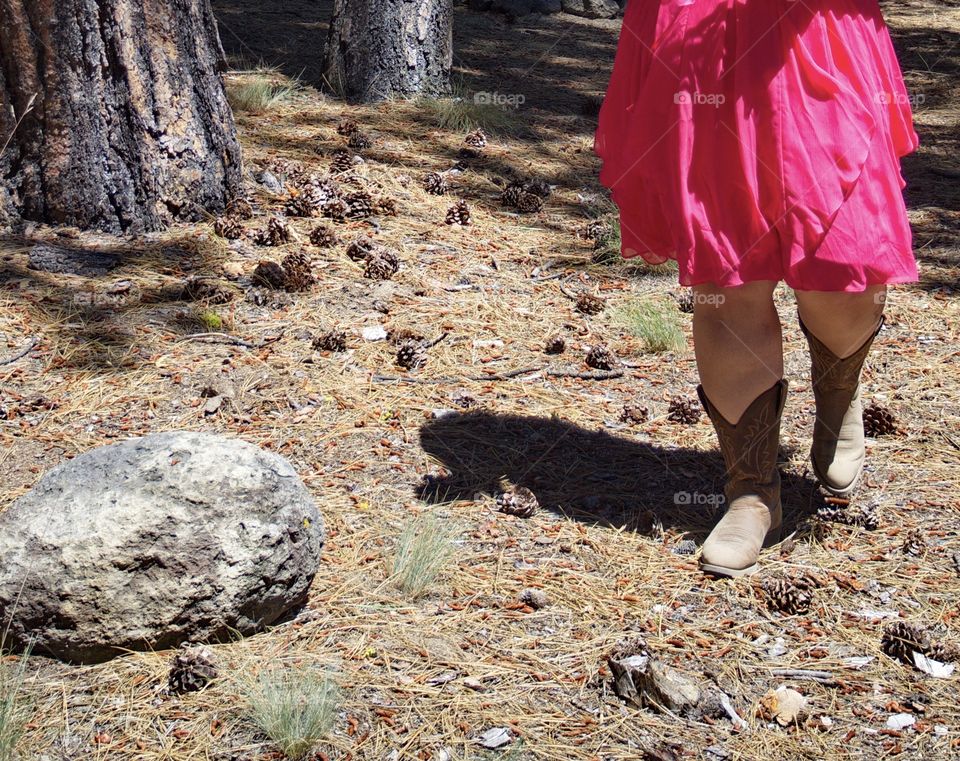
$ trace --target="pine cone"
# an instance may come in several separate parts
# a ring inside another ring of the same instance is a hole
[[[349,206],[342,198],[333,198],[324,204],[322,208],[323,215],[336,221],[341,222],[345,221],[350,210]]]
[[[387,340],[392,344],[398,346],[407,341],[423,342],[425,340],[424,336],[409,328],[403,327],[399,328],[392,328],[387,331]]]
[[[240,238],[244,233],[244,228],[239,218],[227,215],[219,217],[214,221],[214,230],[215,234],[223,238],[233,240]]]
[[[539,506],[538,500],[531,490],[523,486],[515,485],[501,491],[496,498],[497,509],[501,512],[523,518],[529,518],[535,513]]]
[[[817,515],[820,519],[844,525],[858,527],[872,531],[879,528],[880,522],[875,506],[864,506],[854,509],[845,508],[841,506],[826,504],[817,509]]]
[[[552,355],[558,355],[563,353],[566,349],[566,342],[562,335],[554,335],[547,339],[544,346],[544,353]]]
[[[262,260],[258,264],[252,274],[251,279],[256,283],[274,289],[281,289],[285,287],[286,281],[286,274],[282,266],[276,262],[271,260]]]
[[[188,280],[184,287],[184,296],[187,300],[202,302],[209,305],[220,305],[232,301],[236,296],[235,292],[217,280],[203,277],[193,277]]]
[[[336,129],[337,133],[342,136],[348,136],[355,132],[359,129],[357,122],[350,119],[346,119],[339,122]]]
[[[309,257],[304,251],[288,254],[282,261],[285,279],[285,286],[288,291],[307,291],[317,282],[312,272],[312,265]]]
[[[605,371],[614,369],[619,363],[617,357],[609,348],[602,344],[598,344],[591,347],[587,353],[585,360],[587,365],[592,368]]]
[[[295,240],[295,235],[289,224],[282,217],[276,216],[272,216],[268,221],[266,228],[258,231],[254,237],[255,242],[261,245],[278,246]]]
[[[226,205],[225,215],[241,219],[251,219],[254,215],[254,211],[249,199],[242,197],[235,197]]]
[[[424,177],[423,184],[424,190],[433,195],[444,195],[448,190],[448,184],[445,175],[437,172],[430,172]]]
[[[669,404],[668,411],[668,420],[678,423],[685,424],[694,424],[699,420],[702,413],[702,409],[698,401],[691,399],[678,398],[673,399]]]
[[[418,368],[424,365],[426,361],[426,353],[421,342],[413,340],[406,340],[399,345],[396,356],[396,362],[398,366],[407,369],[413,369]]]
[[[461,200],[449,208],[446,215],[446,225],[456,224],[464,226],[471,224],[471,213],[468,205],[465,200]]]
[[[217,671],[212,652],[206,647],[188,647],[183,649],[174,656],[168,678],[168,688],[171,693],[180,694],[197,691],[204,687],[217,677]]]
[[[337,329],[333,329],[322,335],[315,338],[312,344],[313,349],[318,351],[341,352],[347,350],[347,337],[344,331]]]
[[[369,256],[364,273],[364,277],[373,280],[389,280],[399,269],[399,259],[394,253],[387,249],[381,247]]]
[[[396,199],[391,197],[380,197],[375,204],[375,210],[380,214],[384,216],[396,216],[398,212],[398,207]]]
[[[357,153],[368,149],[372,147],[373,142],[372,138],[368,134],[356,129],[349,135],[348,144],[349,148]]]
[[[488,140],[485,131],[481,128],[477,128],[466,136],[463,143],[468,147],[477,150],[481,150],[487,146]]]
[[[694,294],[692,288],[685,288],[675,295],[676,304],[680,312],[688,314],[692,314],[694,311]]]
[[[905,554],[913,556],[921,556],[927,551],[927,544],[924,532],[921,529],[917,528],[908,532],[905,537],[902,546],[902,550]]]
[[[305,171],[304,165],[299,161],[283,158],[276,158],[269,164],[268,169],[272,174],[282,177],[288,180],[294,180],[302,176]]]
[[[284,213],[290,217],[301,217],[308,218],[313,216],[319,209],[312,203],[311,199],[296,191],[292,191],[290,196],[284,204]]]
[[[875,402],[873,402],[866,407],[863,412],[863,421],[865,434],[870,437],[875,437],[889,435],[894,435],[898,433],[898,428],[896,419],[889,409]]]
[[[354,157],[350,150],[340,148],[333,151],[330,172],[333,174],[339,174],[351,170],[354,163]]]
[[[516,207],[520,212],[527,213],[536,213],[542,210],[544,203],[542,198],[536,194],[524,191],[520,193],[519,197],[517,200]]]
[[[602,298],[584,291],[578,295],[575,304],[576,310],[584,314],[591,315],[595,315],[601,313],[605,309],[606,301]]]
[[[810,608],[813,600],[813,590],[819,585],[813,577],[805,575],[794,577],[767,578],[762,584],[762,588],[770,608],[784,613],[788,615],[795,615],[807,612]]]
[[[353,261],[357,262],[366,261],[375,250],[379,248],[379,244],[369,238],[361,236],[352,241],[346,248],[346,255]]]
[[[479,407],[480,403],[476,398],[469,394],[464,392],[459,392],[453,395],[452,400],[453,404],[463,409],[475,409]]]
[[[347,205],[348,209],[346,216],[351,219],[362,219],[372,216],[374,211],[373,206],[373,200],[370,194],[365,191],[358,191],[347,195],[343,199]]]
[[[339,197],[340,189],[336,183],[327,178],[319,178],[314,176],[302,183],[296,188],[296,192],[301,198],[300,203],[304,208],[309,208],[310,213],[301,216],[312,216],[323,211],[325,205]]]
[[[885,627],[881,642],[881,650],[890,657],[912,666],[914,665],[913,652],[918,652],[924,655],[928,655],[933,647],[928,630],[921,625],[898,620]]]
[[[501,200],[504,205],[515,208],[519,206],[520,198],[525,194],[523,181],[511,181],[506,187],[501,194]]]
[[[309,237],[311,244],[323,248],[327,248],[332,247],[338,243],[338,240],[335,231],[330,227],[326,225],[319,225],[312,230]]]
[[[552,189],[548,182],[541,179],[536,179],[524,183],[523,189],[528,193],[535,195],[544,200],[548,199],[552,193]]]
[[[597,242],[606,237],[607,226],[603,221],[595,220],[587,225],[582,231],[581,234],[583,238]]]
[[[636,424],[641,424],[649,421],[649,411],[647,407],[627,403],[623,408],[620,415],[620,421],[625,423]]]

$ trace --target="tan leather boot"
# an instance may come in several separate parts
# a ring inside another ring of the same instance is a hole
[[[810,348],[812,385],[816,402],[816,417],[810,456],[814,474],[825,489],[835,495],[843,497],[849,495],[857,485],[862,471],[865,455],[864,434],[860,393],[860,374],[867,354],[884,321],[881,317],[876,330],[856,352],[842,359],[833,353],[812,334],[801,320],[800,324]]]
[[[757,570],[757,561],[761,548],[779,540],[782,521],[782,510],[780,498],[780,479],[777,464],[780,424],[788,383],[782,379],[754,400],[735,425],[730,424],[710,403],[702,387],[698,387],[698,394],[715,428],[726,467],[727,480],[725,494],[728,506],[726,513],[711,533],[702,547],[700,562],[702,570],[718,575],[735,577],[752,573]]]

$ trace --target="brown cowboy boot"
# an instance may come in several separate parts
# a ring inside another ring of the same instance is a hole
[[[780,478],[777,466],[780,422],[786,398],[787,382],[782,379],[752,402],[735,426],[731,424],[712,406],[701,385],[698,394],[715,428],[726,467],[727,482],[725,488],[728,510],[703,544],[700,561],[701,568],[712,574],[735,577],[752,573],[757,570],[757,561],[761,548],[779,540],[782,518],[780,495]]]
[[[810,455],[814,474],[825,489],[835,495],[843,497],[851,493],[859,481],[865,456],[864,434],[860,393],[860,376],[862,367],[873,341],[885,321],[881,315],[877,328],[859,349],[848,357],[841,359],[820,342],[800,320],[801,328],[808,341],[811,358],[812,385],[816,402],[816,418]]]

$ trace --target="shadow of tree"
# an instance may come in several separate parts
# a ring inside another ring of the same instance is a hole
[[[562,419],[498,414],[477,411],[430,421],[420,428],[420,446],[449,472],[439,477],[430,477],[421,485],[419,497],[429,502],[444,502],[497,493],[502,478],[532,490],[542,507],[579,521],[649,534],[658,525],[678,529],[701,541],[722,513],[723,463],[717,449],[708,452],[651,443],[605,432],[587,430]],[[814,481],[789,473],[782,476],[786,532],[792,532],[823,503]]]
[[[136,244],[97,235],[86,241],[8,235],[0,237],[0,294],[10,301],[38,314],[46,338],[51,340],[50,366],[100,372],[136,369],[149,359],[141,355],[142,331],[148,319],[152,329],[160,328],[172,334],[186,334],[198,328],[185,320],[185,306],[189,301],[183,288],[185,276],[213,269],[210,253],[199,246],[194,237],[172,238],[154,243],[140,242]],[[77,274],[32,268],[28,262],[29,252],[39,247],[52,250],[65,261],[77,265]]]

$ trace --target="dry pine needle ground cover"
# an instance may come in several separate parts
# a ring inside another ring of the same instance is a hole
[[[790,389],[784,426],[782,466],[791,542],[766,555],[760,576],[731,582],[704,579],[688,552],[717,516],[711,503],[676,504],[677,491],[712,496],[721,490],[721,468],[709,422],[685,406],[696,384],[688,315],[678,308],[674,271],[600,261],[583,229],[596,219],[608,230],[612,210],[596,180],[589,99],[604,88],[618,24],[556,18],[509,25],[494,17],[458,11],[459,67],[464,92],[527,93],[527,100],[473,156],[461,156],[466,129],[438,127],[438,108],[409,103],[354,107],[272,74],[276,102],[237,114],[250,173],[266,169],[295,189],[301,172],[326,176],[350,119],[372,140],[338,180],[344,192],[368,191],[375,215],[350,219],[285,217],[300,241],[260,247],[251,237],[291,201],[249,181],[255,216],[239,223],[244,237],[232,241],[214,234],[215,220],[129,241],[40,227],[4,240],[0,254],[0,354],[0,375],[0,509],[28,489],[44,470],[91,447],[147,432],[184,428],[235,434],[289,457],[317,498],[330,533],[307,612],[263,635],[213,648],[220,676],[203,691],[176,697],[166,692],[170,653],[133,654],[99,666],[71,667],[31,657],[24,686],[30,714],[21,752],[30,759],[274,759],[282,756],[245,718],[244,679],[280,667],[328,671],[341,688],[341,709],[317,759],[788,759],[960,758],[957,676],[936,680],[882,653],[882,629],[898,618],[922,624],[947,645],[960,639],[958,535],[958,176],[960,25],[955,4],[912,1],[887,8],[917,105],[922,149],[904,163],[923,281],[891,294],[887,323],[864,374],[865,397],[893,413],[892,430],[870,439],[866,487],[847,508],[825,507],[805,467],[812,408],[806,351],[788,292],[779,292]],[[614,692],[606,658],[620,640],[640,636],[653,653],[697,681],[720,686],[748,726],[737,729],[726,719],[689,720],[624,704]],[[416,516],[429,514],[454,536],[454,553],[422,596],[405,593],[389,580],[398,537]],[[87,277],[30,270],[28,252],[41,243],[106,254],[109,271]],[[253,277],[258,263],[305,251],[315,282],[304,291],[271,290]],[[269,46],[284,30],[241,4],[223,1],[217,11],[230,23],[267,47],[262,57],[287,69],[298,65]],[[812,722],[784,728],[757,715],[764,694],[785,683],[807,696]],[[389,280],[364,277],[366,262],[347,257],[347,246],[362,236],[392,250],[400,265]],[[555,186],[540,212],[523,213],[500,202],[505,184],[518,177]],[[766,591],[780,580],[813,576],[812,600],[795,616],[771,608]],[[505,482],[531,490],[540,506],[531,517],[510,516],[495,499]],[[395,340],[371,340],[381,330],[411,339],[412,370],[399,367]],[[602,343],[616,356],[612,370],[587,367],[586,352]],[[510,744],[486,751],[477,738],[497,726],[509,730]],[[448,194],[435,196],[422,187],[428,172],[447,172]],[[233,96],[262,81],[264,74],[231,73]],[[339,240],[328,248],[311,244],[309,234],[326,223]],[[471,225],[446,224],[448,208],[465,199]],[[888,717],[905,711],[917,719],[907,730],[888,729]],[[598,312],[574,300],[583,291],[604,299]],[[776,670],[828,672],[820,682]],[[660,352],[650,330],[667,337]],[[393,198],[396,214],[376,202]],[[672,349],[671,324],[682,332]]]

